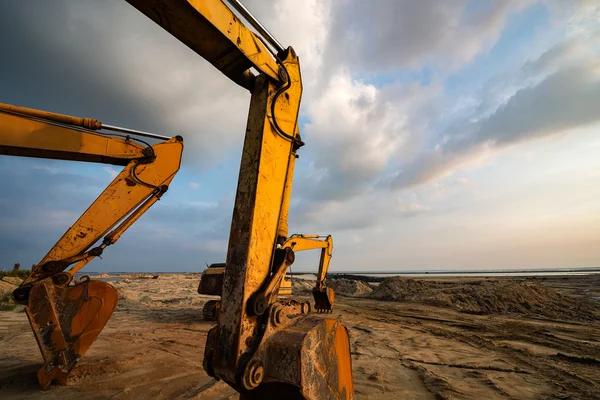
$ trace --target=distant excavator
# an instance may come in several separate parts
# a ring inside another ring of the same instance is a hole
[[[205,348],[203,367],[210,376],[224,381],[240,393],[240,399],[352,399],[354,395],[348,330],[337,320],[312,314],[310,303],[277,297],[290,291],[285,276],[298,251],[322,248],[318,277],[313,292],[317,312],[331,312],[335,293],[324,284],[332,249],[331,237],[288,235],[288,214],[297,149],[304,145],[299,133],[298,118],[302,86],[298,56],[291,47],[284,48],[238,0],[227,0],[231,8],[221,0],[126,0],[132,5],[252,94],[235,200],[226,263],[206,270],[199,286],[220,297],[211,315],[218,322],[209,332]],[[115,289],[107,283],[84,278],[74,279],[74,275],[112,244],[166,192],[180,166],[183,144],[181,136],[167,137],[103,124],[93,119],[76,117],[2,104],[0,108],[0,154],[124,165],[124,169],[39,263],[34,266],[30,275],[13,293],[13,300],[26,305],[26,312],[45,362],[38,372],[39,383],[45,390],[54,381],[65,383],[70,372],[96,339],[115,309],[118,297]],[[143,138],[160,141],[150,146]],[[249,30],[240,19],[247,21],[255,31]]]
[[[296,234],[288,237],[289,246],[296,252],[306,250],[311,250],[321,248],[321,257],[315,285],[312,291],[313,297],[315,301],[315,309],[320,313],[331,313],[333,309],[334,299],[334,290],[325,286],[325,280],[332,254],[333,245],[331,236],[324,237],[317,235],[302,235]],[[221,296],[223,277],[226,263],[217,263],[209,265],[202,274],[197,293],[205,295]],[[208,300],[203,307],[203,318],[208,321],[213,321],[217,320],[221,304],[221,300]],[[278,296],[287,296],[292,294],[292,282],[283,276],[278,291]]]

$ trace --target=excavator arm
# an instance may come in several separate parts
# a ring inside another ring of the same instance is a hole
[[[96,120],[73,117],[4,104],[0,104],[0,154],[31,157],[94,162],[125,166],[109,185],[58,241],[41,261],[33,267],[31,273],[13,293],[15,301],[26,304],[26,312],[45,361],[44,367],[38,371],[38,380],[44,389],[55,379],[63,383],[71,370],[91,345],[110,317],[117,303],[117,291],[105,282],[84,280],[73,285],[74,274],[96,257],[100,256],[106,247],[114,244],[125,231],[166,192],[180,165],[183,143],[181,137],[172,138],[151,146],[142,140],[129,136],[93,132],[106,127]]]
[[[203,365],[208,374],[227,383],[241,393],[241,399],[288,398],[321,399],[353,399],[352,374],[348,331],[339,321],[310,314],[308,304],[278,299],[277,293],[286,270],[294,261],[294,249],[283,246],[288,240],[288,215],[295,162],[299,148],[304,145],[299,132],[298,119],[302,88],[299,58],[292,47],[285,48],[236,0],[215,0],[126,0],[133,6],[204,58],[229,78],[252,93],[246,129],[222,286],[221,303],[217,324],[208,334]],[[253,31],[243,23],[241,17],[252,26]]]
[[[321,249],[320,261],[315,286],[312,291],[315,302],[315,308],[318,312],[322,313],[326,312],[331,313],[333,309],[334,299],[334,291],[326,286],[325,280],[332,255],[333,247],[332,237],[329,235],[325,237],[318,235],[305,235],[297,234],[289,237],[282,247],[292,249],[294,252],[317,249]]]

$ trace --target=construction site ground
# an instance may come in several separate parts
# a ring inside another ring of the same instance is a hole
[[[335,310],[331,316],[340,319],[350,330],[356,399],[600,399],[600,314],[597,306],[600,299],[600,275],[535,278],[537,283],[555,289],[563,295],[585,300],[595,305],[586,312],[584,319],[556,318],[515,312],[492,314],[466,312],[455,307],[402,301],[383,301],[365,297],[336,296]],[[237,395],[230,387],[207,376],[202,367],[206,335],[214,323],[202,320],[202,306],[210,297],[196,294],[199,274],[173,274],[151,279],[146,276],[122,276],[114,282],[120,293],[119,305],[99,338],[75,369],[66,386],[54,386],[46,393],[39,390],[35,375],[41,364],[41,357],[24,312],[19,308],[12,311],[0,311],[0,399],[16,399],[236,399]],[[468,282],[459,278],[436,278],[429,281]],[[521,282],[526,278],[502,278]]]

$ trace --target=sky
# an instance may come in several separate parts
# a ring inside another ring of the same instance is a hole
[[[304,88],[299,125],[305,145],[298,153],[290,215],[290,233],[332,234],[334,243],[331,271],[442,270],[600,266],[600,7],[596,1],[474,0],[433,1],[363,0],[245,0],[245,4],[282,44],[293,46],[300,58]],[[7,0],[0,7],[0,102],[97,119],[105,123],[171,136],[183,135],[185,143],[182,167],[165,196],[98,259],[89,264],[84,271],[201,271],[207,263],[224,262],[250,95],[123,0]],[[106,165],[2,156],[0,162],[0,270],[19,262],[24,268],[39,262],[64,232],[107,186],[120,168]],[[317,270],[318,253],[298,255],[293,271]]]

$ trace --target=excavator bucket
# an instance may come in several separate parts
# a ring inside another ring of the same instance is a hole
[[[60,384],[65,384],[69,374],[79,360],[87,351],[98,336],[112,314],[117,304],[118,296],[116,289],[105,282],[88,280],[72,286],[62,286],[56,285],[48,278],[34,284],[30,292],[28,305],[25,309],[27,315],[44,360],[44,366],[38,371],[37,376],[40,385],[45,391],[55,379]]]
[[[323,289],[314,288],[312,292],[313,293],[313,297],[315,301],[315,308],[318,313],[331,313],[333,309],[334,299],[334,290],[328,287],[324,287]]]
[[[313,316],[298,319],[285,328],[276,330],[266,340],[256,356],[249,362],[242,382],[247,389],[253,386],[252,381],[258,379],[262,382],[251,390],[242,390],[240,400],[303,399],[350,400],[354,398],[352,374],[352,364],[348,331],[339,321]]]

